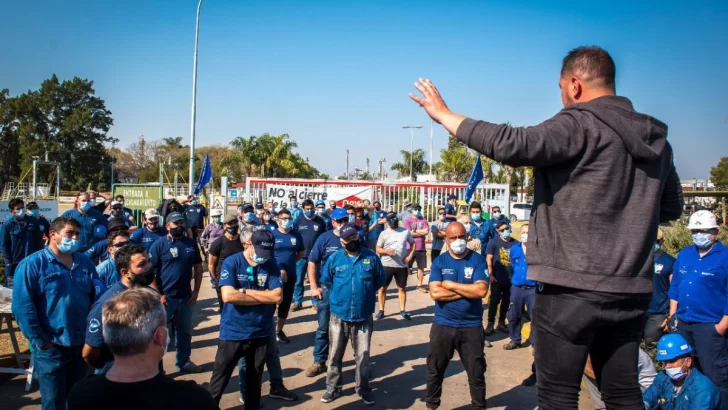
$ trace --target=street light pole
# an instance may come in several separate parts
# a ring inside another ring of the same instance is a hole
[[[413,181],[413,149],[414,133],[414,129],[421,129],[423,125],[403,125],[402,129],[410,129],[411,131],[411,139],[410,160],[410,181]]]
[[[431,120],[431,125],[430,142],[429,163],[429,167],[430,181],[432,181],[432,169],[433,149],[433,145],[434,125],[434,120]]]
[[[197,78],[197,68],[198,46],[199,28],[201,5],[202,7],[203,0],[199,0],[196,17],[195,42],[194,48],[193,69],[192,105],[191,106],[191,125],[190,148],[190,154],[189,177],[188,181],[189,185],[189,195],[193,194],[194,187],[193,187],[195,175],[194,165],[195,161],[195,137],[196,115],[196,100]]]

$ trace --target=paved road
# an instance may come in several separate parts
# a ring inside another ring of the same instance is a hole
[[[433,303],[429,296],[415,291],[416,277],[409,276],[408,310],[412,315],[412,321],[401,320],[397,314],[398,306],[396,293],[393,289],[388,292],[387,318],[376,323],[372,343],[372,385],[377,403],[373,408],[386,409],[425,409],[421,399],[424,395],[427,375],[426,361],[429,330],[433,319]],[[353,367],[353,354],[349,348],[346,354],[343,397],[330,404],[321,403],[320,398],[325,388],[324,375],[308,379],[303,372],[312,362],[312,347],[316,325],[314,312],[306,302],[308,308],[290,315],[286,331],[293,342],[280,346],[285,385],[300,396],[299,402],[285,402],[266,398],[270,385],[264,381],[263,402],[266,409],[293,407],[300,409],[343,409],[372,408],[363,405],[354,392]],[[536,405],[536,387],[520,387],[521,380],[528,376],[532,359],[530,349],[504,351],[501,346],[508,341],[506,335],[501,333],[490,338],[495,347],[487,349],[487,392],[489,408],[514,410],[521,409],[534,409]],[[194,324],[192,360],[205,368],[205,373],[197,375],[184,375],[174,372],[174,351],[169,352],[164,359],[165,366],[171,377],[194,380],[206,387],[209,381],[216,350],[219,325],[216,299],[207,279],[205,279],[194,318]],[[466,409],[470,404],[466,374],[456,355],[447,372],[441,409]],[[37,385],[29,394],[23,391],[23,379],[16,378],[0,386],[0,408],[10,410],[30,410],[41,409]],[[237,371],[221,402],[221,409],[242,409],[237,392]],[[588,396],[583,394],[581,410],[588,409]]]

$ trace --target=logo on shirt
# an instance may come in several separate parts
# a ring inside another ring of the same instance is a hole
[[[471,279],[473,274],[473,268],[471,267],[468,267],[464,268],[464,275],[465,279]]]
[[[442,275],[453,275],[455,274],[454,270],[449,268],[444,268],[446,269],[442,269]]]
[[[715,276],[715,274],[710,272],[702,272],[702,275],[705,276]]]
[[[264,287],[267,279],[268,278],[268,274],[260,273],[257,277],[257,285],[260,287]]]
[[[88,329],[89,333],[94,333],[98,332],[101,326],[100,322],[96,319],[91,319],[89,323],[89,327]]]
[[[363,264],[368,265],[372,262],[368,259],[364,259],[362,262]]]
[[[188,253],[194,252],[197,250],[194,248],[187,248],[186,251]]]
[[[178,249],[175,247],[171,248],[170,249],[170,253],[174,259],[178,257]]]
[[[297,241],[296,238],[291,238],[291,244],[294,246],[296,246]]]
[[[319,225],[314,225],[314,230],[317,231],[319,230]]]
[[[659,264],[655,263],[654,266],[655,273],[657,274],[661,273],[664,267],[664,265],[663,264]]]
[[[230,274],[229,271],[225,270],[223,270],[221,274],[220,279],[224,279],[222,280],[229,278]]]

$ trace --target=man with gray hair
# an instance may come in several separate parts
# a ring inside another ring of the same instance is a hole
[[[135,288],[118,293],[103,305],[102,317],[104,341],[114,356],[114,364],[106,374],[87,378],[76,384],[69,394],[68,410],[132,408],[139,410],[167,408],[189,408],[209,410],[220,410],[209,393],[191,381],[180,381],[169,378],[159,372],[158,363],[165,354],[169,340],[169,332],[166,326],[166,312],[157,293],[147,288]]]

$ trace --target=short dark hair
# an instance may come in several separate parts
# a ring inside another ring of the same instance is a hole
[[[314,202],[309,197],[302,202],[302,207],[304,207],[304,208],[308,206],[314,207]]]
[[[412,205],[413,210],[417,211],[421,211],[422,209],[421,205],[419,204],[416,204]]]
[[[496,225],[496,230],[499,230],[502,226],[506,226],[510,227],[510,225],[505,221],[499,221]]]
[[[116,195],[115,199],[118,200],[120,199],[123,200],[125,199],[123,195],[119,194],[120,195]]]
[[[353,205],[349,204],[346,204],[344,207],[344,209],[348,211],[349,210],[353,210],[355,209]]]
[[[372,204],[374,205],[379,204],[381,207],[381,202],[378,200],[374,200]]]
[[[131,243],[125,246],[124,246],[115,253],[115,257],[114,262],[118,273],[123,269],[129,270],[131,265],[131,260],[134,255],[138,254],[142,254],[146,253],[145,247],[139,244]]]
[[[80,229],[80,223],[76,219],[69,217],[65,217],[61,216],[54,219],[51,223],[50,227],[50,231],[59,232],[64,229],[66,225],[70,225],[77,229]]]
[[[117,231],[113,231],[109,234],[107,239],[106,242],[107,247],[111,247],[113,244],[115,239],[121,236],[122,237],[126,237],[124,238],[129,239],[130,236],[127,230],[118,230]]]
[[[355,213],[362,213],[363,215],[364,211],[364,208],[362,207],[355,207],[354,209]]]
[[[573,49],[564,57],[561,72],[562,77],[566,74],[574,74],[583,76],[583,80],[592,85],[610,88],[615,88],[616,69],[614,61],[607,51],[597,46],[584,46]]]
[[[469,208],[470,210],[474,209],[477,209],[482,211],[482,207],[480,203],[476,201],[472,201]]]
[[[496,206],[498,205],[491,207],[491,211],[495,212],[495,209],[498,209],[499,211],[501,210],[500,206]]]
[[[445,208],[443,207],[439,207],[437,210],[438,213],[441,211],[445,212]]]
[[[280,218],[280,215],[285,214],[289,216],[289,217],[291,216],[291,212],[288,209],[284,208],[280,210],[279,210],[277,214]]]
[[[8,208],[11,210],[12,210],[20,205],[23,206],[24,206],[24,202],[22,198],[15,198],[11,200],[10,200],[8,204]]]

